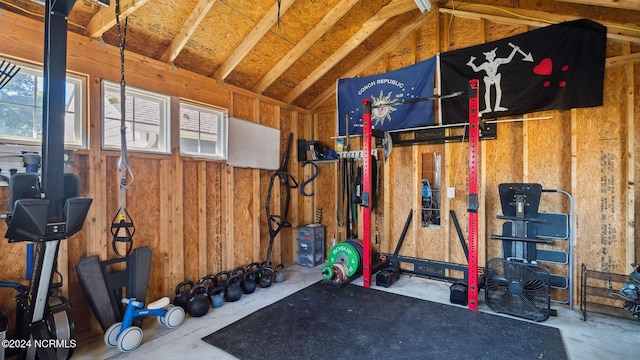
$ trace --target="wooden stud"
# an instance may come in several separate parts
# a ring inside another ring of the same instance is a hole
[[[207,224],[209,221],[209,217],[207,213],[208,203],[209,182],[207,180],[207,163],[204,161],[198,161],[197,166],[198,190],[198,197],[197,201],[198,207],[198,265],[199,277],[209,273],[208,254],[209,253]],[[179,165],[180,161],[176,161],[176,165]],[[189,213],[187,216],[191,216]]]
[[[635,96],[634,81],[635,75],[633,63],[625,65],[625,72],[627,84],[626,111],[626,157],[626,182],[625,186],[626,190],[626,242],[625,246],[626,260],[625,264],[629,265],[636,262],[635,231],[635,136],[635,104],[634,100]],[[626,42],[623,46],[624,55],[629,55],[631,51],[630,43]]]

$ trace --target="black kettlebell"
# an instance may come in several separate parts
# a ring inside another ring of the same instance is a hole
[[[274,274],[274,270],[268,267],[262,267],[258,270],[259,278],[259,283],[262,288],[266,288],[270,287],[273,281]]]
[[[215,276],[218,286],[224,288],[225,293],[228,287],[228,280],[231,274],[227,271],[221,271],[217,273],[216,272]]]
[[[175,289],[175,295],[173,303],[176,306],[182,307],[186,312],[187,308],[187,305],[191,297],[190,290],[194,287],[194,283],[190,280],[186,280],[178,284]],[[189,286],[188,289],[184,287]]]
[[[240,285],[242,289],[245,294],[249,294],[254,292],[256,288],[257,284],[256,283],[256,272],[254,271],[247,271],[243,274]]]
[[[248,272],[252,271],[255,272],[255,277],[256,283],[258,282],[259,278],[259,276],[258,271],[260,267],[260,263],[258,262],[254,262],[247,265],[246,270]]]
[[[187,305],[187,311],[191,317],[200,317],[206,314],[210,308],[211,304],[209,297],[206,293],[206,287],[202,284],[195,285],[189,292],[191,296]]]
[[[210,299],[213,305],[213,294],[214,290],[217,286],[217,282],[216,278],[212,275],[208,275],[199,279],[198,284],[202,284],[205,285],[205,292]]]
[[[240,277],[236,275],[232,275],[227,281],[227,290],[225,294],[225,300],[232,302],[239,300],[241,297],[243,292],[240,286]]]
[[[231,271],[231,275],[233,276],[237,276],[240,278],[242,278],[243,274],[246,272],[245,267],[241,266],[237,267]]]

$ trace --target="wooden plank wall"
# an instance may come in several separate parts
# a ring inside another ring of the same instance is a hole
[[[265,200],[272,171],[228,167],[225,162],[199,160],[179,156],[176,122],[172,127],[172,155],[157,155],[129,152],[129,161],[135,176],[134,184],[126,193],[126,206],[135,223],[134,247],[149,246],[153,251],[148,294],[149,301],[165,296],[173,297],[176,284],[185,279],[197,280],[204,275],[265,259],[269,240],[265,209]],[[68,41],[68,70],[87,76],[89,109],[88,120],[91,149],[77,152],[75,158],[83,194],[94,199],[83,231],[62,243],[60,268],[65,277],[64,294],[73,305],[77,334],[89,334],[99,329],[75,275],[75,266],[82,257],[97,255],[104,260],[116,257],[111,247],[110,224],[118,209],[119,175],[117,168],[119,152],[100,150],[100,80],[105,79],[118,82],[120,78],[119,49],[70,33]],[[125,53],[125,77],[128,85],[173,96],[171,104],[178,105],[178,97],[228,109],[230,115],[281,129],[283,154],[289,133],[294,133],[294,140],[301,136],[312,138],[312,115],[307,111],[231,86],[131,53]],[[3,12],[0,31],[2,57],[41,64],[43,36],[42,23],[20,17],[9,12]],[[24,274],[25,245],[0,241],[0,253],[4,254],[0,279],[10,281],[23,281]],[[272,263],[294,264],[296,259],[294,228],[284,228],[274,241]],[[310,209],[299,206],[299,196],[294,188],[289,219],[294,226],[311,221]],[[13,319],[13,292],[3,289],[0,293],[0,308]],[[299,181],[302,175],[294,141],[289,169]],[[280,214],[280,186],[274,188],[273,213]],[[7,187],[1,187],[0,201],[7,200]],[[177,118],[177,106],[172,106],[173,118]],[[1,221],[0,232],[4,232],[7,226]]]
[[[634,183],[638,170],[634,130],[640,117],[640,64],[607,67],[605,71],[605,104],[600,108],[545,112],[528,117],[550,116],[548,120],[498,124],[498,140],[482,141],[480,160],[480,264],[500,254],[499,243],[486,239],[500,231],[498,185],[504,182],[541,182],[545,188],[565,189],[574,196],[576,213],[576,269],[583,262],[591,269],[625,273],[630,271],[629,262],[640,258],[640,247],[634,229],[639,214]],[[270,176],[269,171],[228,167],[225,163],[181,158],[174,143],[172,156],[129,154],[137,182],[127,193],[127,207],[136,223],[135,245],[154,248],[148,298],[170,295],[178,282],[265,258],[269,240],[264,204]],[[454,209],[466,234],[468,143],[395,147],[388,162],[381,165],[380,201],[374,213],[375,234],[383,251],[393,251],[410,208],[419,209],[421,158],[423,153],[442,153],[442,226],[421,228],[417,210],[401,254],[462,263],[466,261],[447,211]],[[67,241],[63,249],[63,273],[68,274],[64,292],[73,304],[78,332],[98,329],[78,284],[74,267],[82,256],[94,255],[111,259],[109,225],[117,209],[118,181],[117,166],[118,152],[100,151],[100,79],[119,80],[118,50],[70,33],[67,68],[89,77],[89,121],[91,150],[76,154],[84,194],[95,199],[83,231]],[[289,133],[298,138],[319,140],[330,146],[335,145],[335,109],[328,108],[313,114],[152,60],[129,54],[126,58],[127,84],[229,109],[230,115],[281,129],[283,153]],[[434,56],[438,52],[470,46],[528,31],[526,27],[491,23],[487,21],[457,18],[441,14],[402,42],[369,69],[363,69],[363,75],[393,70]],[[327,228],[327,248],[334,233],[345,232],[336,223],[337,163],[319,164],[320,174],[312,186],[315,196],[305,197],[293,190],[290,221],[295,226],[314,222],[317,207],[323,210],[322,222]],[[0,29],[3,56],[39,63],[42,58],[42,48],[23,44],[43,42],[41,24],[4,11]],[[18,259],[3,266],[2,280],[21,280],[24,276],[24,245],[0,242],[0,250],[6,259]],[[284,229],[275,240],[272,261],[290,264],[296,262],[295,228]],[[289,169],[299,182],[311,176],[311,169],[297,162],[297,146],[293,143]],[[609,41],[607,57],[640,52],[637,44]],[[566,200],[546,197],[541,205],[548,211],[569,211]],[[6,313],[12,313],[11,293],[1,291],[0,304]],[[455,187],[456,198],[445,199],[446,187]],[[273,194],[275,203],[281,205],[282,192],[278,187]],[[6,187],[0,193],[6,200]]]
[[[548,119],[497,124],[498,139],[480,142],[480,201],[479,264],[484,264],[488,258],[501,257],[500,242],[489,240],[490,234],[500,234],[502,223],[495,216],[501,213],[498,184],[511,182],[540,182],[545,189],[557,189],[569,192],[574,200],[575,217],[574,304],[578,301],[579,264],[585,263],[588,268],[625,274],[631,271],[630,262],[640,260],[640,242],[635,234],[635,223],[639,216],[634,181],[638,174],[636,138],[633,131],[640,119],[638,93],[640,86],[640,63],[607,67],[605,71],[604,106],[568,111],[551,111],[529,114],[525,118],[548,117]],[[442,223],[440,227],[421,228],[417,211],[400,254],[459,263],[467,263],[448,212],[454,209],[466,237],[467,229],[468,143],[455,142],[442,145],[415,145],[411,147],[394,147],[390,159],[384,166],[383,186],[385,199],[382,214],[384,226],[380,248],[384,251],[393,251],[409,210],[418,208],[420,193],[418,174],[421,170],[418,160],[423,153],[436,152],[442,154]],[[430,22],[368,69],[362,69],[362,76],[393,70],[433,56],[437,53],[475,45],[529,31],[528,27],[493,23],[485,20],[465,19],[442,14],[439,18]],[[540,210],[569,213],[569,202],[564,195],[544,193],[542,198]],[[608,40],[607,58],[640,52],[640,45]],[[455,187],[455,199],[446,199],[446,187]],[[567,243],[556,245],[567,251]],[[325,117],[335,110],[327,108]],[[441,34],[436,40],[432,34]],[[330,130],[335,135],[335,127]]]

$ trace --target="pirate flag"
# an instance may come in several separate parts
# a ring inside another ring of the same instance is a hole
[[[480,84],[479,107],[481,117],[494,118],[528,113],[545,110],[602,106],[606,43],[606,28],[593,21],[582,19],[549,26],[500,40],[440,54],[441,93],[466,90],[470,79],[477,78]],[[441,99],[442,119],[443,124],[463,123],[468,121],[468,98],[464,97]]]
[[[345,118],[349,116],[349,134],[362,134],[362,99],[367,98],[371,99],[373,107],[372,114],[372,126],[382,131],[390,131],[410,128],[433,124],[433,100],[416,101],[420,99],[433,96],[436,58],[434,57],[410,66],[381,74],[357,78],[338,79],[336,92],[337,98],[337,127],[339,135],[346,135]]]

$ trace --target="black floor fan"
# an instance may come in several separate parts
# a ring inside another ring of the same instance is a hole
[[[502,225],[502,235],[491,235],[491,239],[502,240],[502,248],[503,258],[493,258],[487,262],[485,270],[485,301],[490,308],[499,313],[503,313],[539,322],[544,321],[553,313],[550,307],[551,299],[551,276],[547,268],[537,263],[537,243],[548,243],[548,240],[538,237],[537,226],[545,221],[538,217],[538,210],[542,188],[541,184],[499,184],[499,190],[503,215],[496,217],[507,221]]]
[[[546,268],[539,265],[498,258],[494,258],[488,261],[486,266],[485,301],[490,308],[494,311],[537,321],[544,321],[550,316],[550,289],[549,282],[550,274]]]

